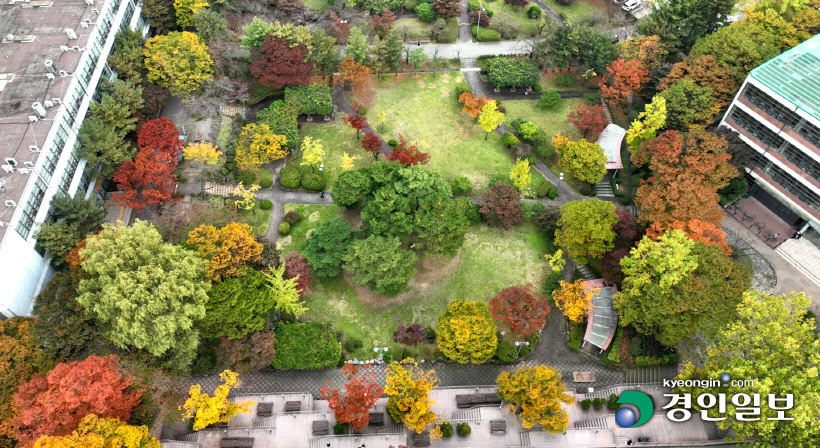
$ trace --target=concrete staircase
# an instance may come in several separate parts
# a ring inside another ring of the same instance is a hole
[[[234,187],[233,185],[215,183],[214,182],[207,181],[203,183],[203,192],[209,194],[227,197],[233,196],[232,195]]]
[[[625,372],[625,383],[630,385],[662,383],[664,379],[670,379],[677,375],[677,366],[655,366],[651,367],[646,367],[630,369]]]
[[[596,184],[596,197],[605,198],[614,198],[615,196],[611,184],[610,180],[606,178],[606,177]]]
[[[520,446],[523,447],[530,447],[531,445],[530,435],[530,431],[525,431],[520,433]]]
[[[593,418],[574,422],[573,428],[578,429],[607,429],[609,428],[607,415]]]
[[[590,270],[588,266],[584,265],[578,265],[577,268],[584,278],[586,280],[592,280],[596,278],[595,274]]]
[[[820,255],[820,249],[818,249],[809,241],[805,239],[800,240],[792,239],[787,239],[775,249],[783,258],[809,279],[819,286],[820,286]]]

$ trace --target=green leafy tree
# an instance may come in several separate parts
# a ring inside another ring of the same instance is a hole
[[[416,69],[420,69],[428,59],[428,58],[423,48],[417,48],[407,52],[407,62],[411,65]]]
[[[708,350],[702,367],[696,367],[691,363],[685,363],[677,380],[717,379],[724,373],[734,378],[755,379],[752,386],[730,386],[710,389],[696,388],[682,388],[680,392],[696,394],[710,393],[731,396],[735,394],[760,394],[760,416],[756,421],[740,421],[736,419],[725,419],[717,423],[720,428],[731,428],[736,439],[746,446],[783,446],[807,448],[817,446],[820,423],[816,417],[820,412],[820,382],[817,377],[820,364],[820,340],[815,330],[815,319],[806,315],[810,299],[803,293],[775,296],[757,291],[743,292],[743,297],[737,308],[737,318],[721,330]],[[782,400],[788,394],[793,396],[793,407],[784,413],[794,421],[776,421],[778,411],[770,407],[769,393]],[[718,413],[715,406],[706,411],[714,419],[736,414],[738,407],[727,398],[726,411]]]
[[[366,239],[353,242],[349,247],[345,260],[345,269],[353,273],[353,280],[357,283],[370,289],[379,294],[395,295],[407,288],[407,283],[416,273],[416,266],[417,256],[412,252],[402,249],[400,240],[396,237],[386,237],[371,235]]]
[[[144,0],[142,11],[143,15],[147,18],[150,25],[155,28],[158,34],[163,34],[176,29],[176,14],[174,6],[174,0]]]
[[[688,56],[694,58],[710,55],[714,57],[717,63],[730,69],[738,80],[743,80],[751,69],[776,56],[780,53],[776,37],[764,29],[749,25],[735,24],[731,26],[722,27],[715,32],[699,39]]]
[[[732,0],[672,0],[664,2],[653,3],[652,11],[646,18],[639,22],[637,27],[639,34],[646,36],[656,35],[661,37],[663,43],[678,51],[687,52],[695,43],[700,38],[716,31],[731,21],[729,17],[736,2]]]
[[[717,111],[713,93],[713,89],[695,84],[691,79],[682,79],[673,83],[669,88],[658,94],[658,95],[666,100],[666,124],[669,129],[686,130],[694,125],[702,125],[706,123],[714,116]]]
[[[437,344],[442,353],[449,358],[463,364],[471,363],[476,364],[481,364],[487,361],[496,353],[498,342],[496,333],[497,329],[487,305],[481,302],[462,300],[454,300],[448,306],[446,310],[439,318],[437,329]]]
[[[116,72],[119,79],[130,81],[135,84],[139,84],[142,80],[145,74],[144,57],[142,49],[145,42],[141,30],[132,30],[126,27],[117,33],[114,43],[113,51],[107,61],[110,67]]]
[[[227,22],[225,18],[217,12],[209,8],[199,8],[193,15],[193,21],[199,35],[206,44],[213,40],[223,37],[227,29]]]
[[[315,30],[311,36],[312,49],[309,55],[310,60],[323,76],[332,74],[335,66],[339,59],[339,54],[336,47],[337,41],[334,37],[327,35],[324,30]]]
[[[453,257],[463,245],[470,223],[462,203],[461,203],[440,196],[423,199],[415,214],[415,233],[418,238],[417,247],[426,253],[443,255]]]
[[[611,202],[594,199],[587,200],[570,202],[561,206],[561,217],[558,221],[558,228],[555,233],[555,245],[566,251],[569,256],[579,264],[586,264],[589,258],[599,258],[614,247],[615,232],[612,227],[619,221],[615,211],[615,205]]]
[[[35,336],[38,343],[43,347],[43,352],[50,358],[60,361],[79,360],[81,355],[94,347],[99,342],[102,332],[93,319],[77,301],[77,290],[80,281],[85,275],[82,270],[75,269],[70,272],[59,272],[55,274],[40,294],[36,297],[33,312],[37,317],[32,326],[31,330]]]
[[[584,182],[592,184],[599,182],[606,173],[606,169],[605,164],[607,160],[602,147],[597,143],[588,141],[584,139],[573,141],[571,140],[556,148],[558,155],[558,163],[568,174]]]
[[[240,37],[240,45],[243,49],[250,50],[260,47],[265,40],[266,36],[271,33],[274,25],[257,17],[254,17],[251,22],[243,27],[244,35]]]
[[[83,268],[91,278],[81,280],[77,301],[105,326],[108,339],[117,346],[123,348],[133,347],[146,350],[157,357],[163,357],[169,367],[181,370],[186,368],[195,355],[199,336],[194,324],[204,317],[209,285],[205,281],[205,261],[194,252],[184,248],[164,243],[158,231],[147,222],[138,220],[131,227],[106,225],[99,235],[89,239],[84,250],[80,251]]]
[[[350,225],[338,218],[333,218],[319,224],[310,235],[304,245],[302,254],[318,276],[323,277],[334,277],[340,273],[343,261],[352,238],[352,230]]]
[[[349,208],[357,208],[360,204],[362,199],[371,192],[372,186],[371,178],[365,170],[349,170],[341,172],[334,183],[333,190],[332,201],[337,205]]]
[[[623,323],[632,325],[641,332],[655,335],[658,340],[665,344],[676,344],[692,335],[713,336],[724,325],[733,319],[735,309],[744,291],[750,287],[749,273],[747,269],[724,254],[720,247],[693,242],[680,229],[666,232],[655,241],[646,236],[620,263],[625,277],[621,290],[615,295],[615,303]]]
[[[209,338],[226,336],[230,339],[239,339],[264,328],[267,315],[274,305],[274,299],[269,283],[261,272],[246,268],[243,276],[228,278],[212,286],[208,294],[205,317],[201,320],[202,335]]]
[[[106,213],[93,198],[86,200],[83,195],[78,194],[73,198],[61,193],[54,196],[51,203],[52,222],[47,222],[42,225],[35,236],[40,247],[48,251],[52,256],[51,262],[56,268],[64,265],[66,261],[66,255],[81,241],[88,235],[97,231],[101,228]]]
[[[384,38],[377,38],[369,50],[371,59],[370,66],[378,76],[382,73],[399,70],[402,58],[404,47],[396,32],[392,31]]]
[[[368,43],[365,35],[359,27],[354,26],[350,28],[350,33],[348,37],[348,44],[345,50],[345,54],[352,57],[358,64],[363,64],[367,61],[368,55]]]

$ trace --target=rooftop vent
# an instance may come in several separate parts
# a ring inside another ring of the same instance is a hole
[[[46,100],[43,104],[46,109],[54,107],[54,103],[52,101]]]
[[[73,29],[67,28],[66,27],[65,31],[67,35],[70,40],[74,40],[78,38],[77,34],[76,33]]]
[[[35,122],[39,121],[39,119],[38,117],[34,115],[29,115],[28,118],[29,122]]]
[[[34,162],[30,161],[25,161],[24,163],[24,167],[31,169],[35,168],[34,167]]]
[[[8,207],[16,207],[17,205],[17,203],[13,200],[5,200],[5,205]]]
[[[50,80],[54,80],[55,79],[55,75],[51,73],[46,73],[46,78]]]
[[[29,149],[32,153],[38,153],[42,150],[37,146],[35,145],[31,145],[30,144]]]
[[[5,158],[5,160],[6,164],[11,165],[9,166],[15,167],[18,163],[15,158]]]
[[[99,9],[97,8],[92,8],[91,11],[93,15],[99,15],[100,13]]]
[[[44,61],[44,65],[49,72],[56,74],[58,72],[57,71],[52,60],[48,59]]]
[[[62,104],[62,102],[60,98],[52,98],[52,102],[57,105]]]
[[[36,36],[32,35],[20,35],[8,34],[3,37],[2,43],[25,42],[33,42]]]
[[[0,168],[1,168],[7,173],[12,173],[14,172],[14,168],[12,165],[4,164],[6,165],[1,165]]]
[[[94,4],[94,0],[85,0],[85,3],[89,6],[93,6]]]
[[[0,75],[0,92],[4,89],[6,84],[10,82],[14,79],[15,75],[14,73],[3,73],[1,74]]]
[[[46,111],[42,104],[40,102],[36,102],[32,104],[32,108],[38,116],[42,118],[46,116]]]
[[[64,77],[68,77],[70,75],[67,71],[63,70],[59,70],[59,75],[64,78]]]
[[[69,51],[69,47],[64,45],[62,45],[59,47],[61,52],[65,52]]]
[[[71,49],[73,51],[78,52],[82,50],[81,47],[77,46],[72,46]]]

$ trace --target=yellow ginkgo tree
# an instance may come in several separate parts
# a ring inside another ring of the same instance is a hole
[[[568,415],[562,405],[572,405],[576,398],[566,392],[566,386],[562,381],[561,374],[551,367],[541,365],[532,367],[523,367],[513,372],[502,372],[497,379],[498,394],[501,399],[510,403],[509,410],[520,417],[522,425],[525,429],[532,429],[535,424],[539,424],[543,430],[553,434],[563,432],[569,425]]]
[[[386,375],[384,393],[388,396],[387,409],[394,421],[401,422],[410,430],[421,434],[427,426],[436,423],[437,417],[430,407],[436,403],[429,398],[429,393],[440,383],[433,370],[425,371],[419,367],[418,363],[410,357],[399,362],[392,362],[385,371]],[[437,425],[430,433],[431,438],[437,439],[442,435]]]
[[[560,288],[555,290],[552,294],[557,307],[561,310],[571,322],[580,323],[586,319],[590,308],[593,296],[599,292],[599,288],[587,287],[583,278],[571,283],[560,281]]]
[[[532,176],[530,172],[530,166],[527,160],[521,159],[517,159],[515,164],[510,173],[510,177],[517,189],[522,192],[528,188],[532,181]]]
[[[489,132],[493,131],[499,126],[504,123],[505,118],[505,114],[499,111],[495,100],[490,100],[483,107],[478,117],[479,123],[481,127],[485,132],[485,140],[488,139]]]
[[[222,153],[215,144],[205,142],[197,142],[187,145],[183,150],[184,159],[210,165],[214,165],[218,163],[219,157]]]
[[[237,198],[234,203],[238,210],[251,210],[255,208],[256,193],[254,193],[260,189],[260,185],[253,185],[249,187],[245,187],[241,181],[237,186],[235,186],[232,192],[232,195]]]
[[[71,435],[61,436],[41,436],[34,445],[34,448],[161,448],[159,440],[152,436],[147,426],[131,426],[116,418],[101,418],[94,414],[89,414],[84,417],[77,428]]]
[[[253,170],[257,169],[262,165],[285,157],[288,153],[288,149],[284,146],[286,143],[286,137],[282,135],[275,135],[266,124],[250,123],[243,128],[236,141],[236,153],[235,160],[239,168],[245,170]]]
[[[216,423],[227,423],[234,416],[240,413],[247,413],[250,406],[254,404],[251,400],[241,403],[229,401],[228,396],[231,389],[241,385],[239,374],[226,369],[220,375],[223,384],[215,389],[213,396],[201,392],[201,384],[192,385],[189,392],[190,396],[180,409],[184,411],[184,418],[194,418],[193,430],[199,430]]]
[[[305,137],[301,145],[302,157],[302,161],[300,165],[310,167],[312,172],[323,164],[325,155],[326,155],[320,140],[309,137]]]
[[[355,160],[358,159],[358,156],[351,156],[346,152],[345,151],[341,157],[342,161],[342,169],[346,171],[349,170],[353,169]]]

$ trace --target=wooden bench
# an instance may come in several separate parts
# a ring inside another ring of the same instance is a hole
[[[369,425],[372,426],[384,426],[385,423],[384,412],[372,412],[368,414],[370,418]]]
[[[272,416],[273,410],[273,403],[259,403],[257,406],[256,413],[257,417],[268,417]]]
[[[456,395],[457,408],[467,408],[479,406],[494,405],[501,405],[501,400],[496,393],[488,393],[486,394],[480,393],[468,394]]]
[[[318,421],[312,421],[312,433],[314,436],[323,435],[329,435],[329,422],[326,420],[322,420]]]
[[[431,446],[430,438],[429,434],[425,432],[421,434],[413,434],[413,446],[418,447],[426,447]]]
[[[287,401],[285,404],[285,412],[297,412],[301,411],[301,401]]]
[[[502,420],[490,420],[490,433],[494,435],[502,435],[506,434],[506,421]]]
[[[224,437],[220,442],[220,448],[252,448],[253,444],[254,438],[250,437]]]

